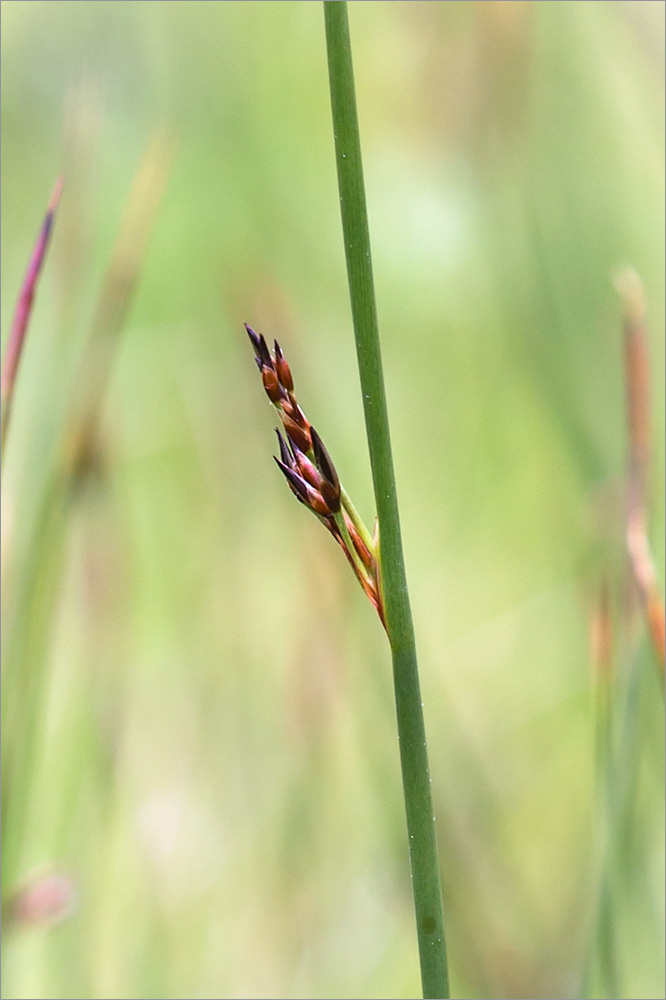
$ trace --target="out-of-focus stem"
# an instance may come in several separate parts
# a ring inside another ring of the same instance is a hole
[[[616,867],[617,813],[613,747],[614,638],[613,634],[608,579],[603,579],[598,604],[593,613],[591,635],[595,704],[595,764],[597,848],[600,865],[594,926],[587,961],[585,996],[592,996],[597,976],[606,996],[620,997],[614,889],[614,879]]]
[[[647,340],[645,300],[642,284],[637,274],[633,270],[626,268],[616,278],[616,286],[622,302],[624,338],[624,357],[628,437],[628,459],[630,483],[630,506],[645,508],[647,477],[650,462],[651,434],[649,354]]]
[[[641,688],[648,678],[643,672],[628,664],[616,661],[622,656],[622,643],[617,643],[613,620],[613,607],[607,576],[602,582],[591,620],[591,648],[593,672],[595,755],[595,841],[594,856],[598,861],[593,916],[586,958],[582,996],[589,998],[624,997],[622,939],[619,922],[619,892],[623,880],[628,877],[627,866],[628,837],[635,818],[635,799],[641,756],[640,715]]]
[[[43,487],[35,525],[11,608],[9,625],[3,629],[2,727],[2,792],[3,846],[2,887],[13,885],[20,869],[35,766],[38,762],[46,691],[46,643],[61,566],[69,499],[73,497],[75,485],[81,485],[96,457],[98,428],[106,390],[123,327],[141,271],[149,239],[165,189],[172,157],[173,143],[160,134],[151,141],[139,165],[126,205],[116,242],[97,303],[88,340],[78,370],[76,388],[65,423],[53,475]]]
[[[80,465],[84,469],[95,443],[100,412],[100,402],[103,398],[111,371],[120,333],[124,325],[136,288],[159,206],[163,198],[174,152],[173,140],[159,131],[151,139],[138,166],[124,210],[117,238],[96,305],[87,345],[80,363],[77,404],[73,407],[65,435],[64,464],[71,473]]]
[[[659,664],[662,687],[664,683],[665,645],[664,601],[660,592],[656,569],[649,543],[647,529],[647,481],[651,455],[650,375],[645,302],[642,284],[635,272],[627,268],[616,277],[616,286],[622,302],[624,334],[624,351],[628,437],[628,472],[626,542],[632,568],[648,630]]]

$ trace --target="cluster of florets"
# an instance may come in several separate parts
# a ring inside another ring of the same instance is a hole
[[[277,341],[272,354],[264,337],[245,324],[255,352],[255,358],[267,396],[280,415],[284,434],[277,428],[280,457],[275,459],[295,497],[313,512],[340,544],[362,587],[384,621],[380,589],[377,539],[370,536],[341,485],[334,465],[318,433],[310,423],[296,400],[291,370]]]

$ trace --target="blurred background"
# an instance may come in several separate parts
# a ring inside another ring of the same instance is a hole
[[[64,171],[65,185],[19,376],[3,472],[3,682],[7,707],[3,817],[4,997],[416,997],[420,989],[388,646],[380,624],[331,537],[294,501],[272,461],[275,425],[242,323],[279,339],[292,367],[300,403],[325,440],[345,485],[368,524],[374,509],[341,238],[321,5],[313,2],[2,2],[2,342],[55,177]],[[407,567],[416,629],[437,816],[453,993],[457,997],[658,997],[664,995],[664,711],[657,659],[628,572],[624,541],[627,445],[621,303],[612,279],[628,263],[642,278],[647,303],[653,436],[647,505],[649,536],[664,593],[664,4],[660,2],[398,2],[349,4],[380,325]]]

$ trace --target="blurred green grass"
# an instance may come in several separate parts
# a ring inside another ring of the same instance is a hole
[[[106,401],[108,478],[73,510],[44,660],[49,681],[20,876],[52,863],[72,875],[79,895],[75,913],[56,927],[6,933],[4,997],[415,996],[418,982],[389,662],[381,630],[334,545],[292,500],[272,465],[272,424],[242,329],[243,320],[282,341],[302,400],[365,518],[372,518],[371,488],[344,270],[319,3],[55,3],[6,0],[2,5],[2,336],[53,179],[64,168],[66,188],[20,376],[3,484],[9,597],[62,413],[134,170],[152,131],[163,124],[178,137],[178,150]],[[595,884],[593,736],[588,622],[598,576],[621,561],[625,429],[620,314],[610,274],[629,261],[644,281],[649,310],[655,427],[651,535],[663,589],[664,433],[664,6],[660,3],[350,3],[350,11],[377,291],[407,566],[415,618],[439,826],[455,996],[578,996]],[[642,678],[633,836],[619,893],[621,969],[627,996],[663,996],[663,709],[643,628],[635,621],[630,636],[618,639],[620,670]]]

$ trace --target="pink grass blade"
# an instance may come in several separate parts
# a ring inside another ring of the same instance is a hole
[[[15,309],[2,368],[0,385],[1,411],[0,446],[4,450],[17,374],[35,297],[37,283],[44,261],[50,240],[55,214],[63,188],[63,179],[61,175],[56,182],[42,226],[27,269]]]

